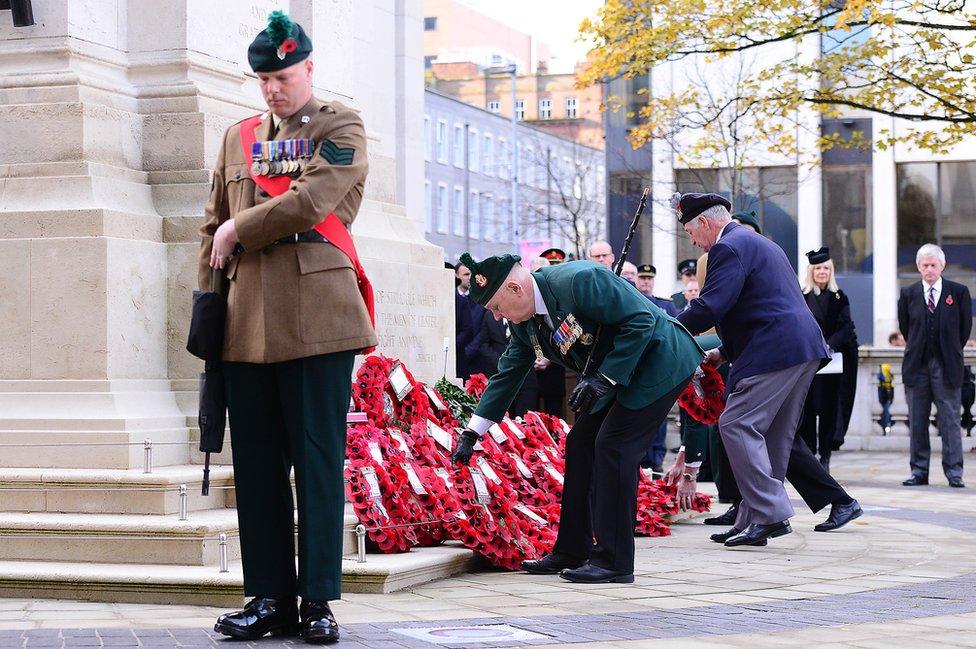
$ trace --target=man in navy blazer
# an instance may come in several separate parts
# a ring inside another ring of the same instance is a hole
[[[708,352],[705,363],[730,362],[727,403],[718,425],[742,498],[733,527],[725,541],[725,546],[765,545],[768,539],[791,533],[789,519],[794,513],[783,483],[803,404],[813,376],[830,354],[819,327],[804,300],[794,272],[783,250],[776,244],[731,220],[729,200],[715,194],[674,194],[671,203],[694,244],[708,252],[708,272],[700,294],[677,318],[694,335],[715,325],[723,346]]]
[[[972,329],[972,312],[971,297],[966,286],[940,277],[946,265],[945,253],[935,244],[925,244],[919,248],[915,259],[922,280],[903,288],[898,301],[899,328],[906,341],[902,372],[909,409],[911,477],[902,483],[906,486],[928,485],[930,453],[929,420],[933,401],[937,407],[939,432],[943,442],[942,466],[950,487],[963,488],[963,457],[960,426],[961,392],[964,371],[963,350]]]

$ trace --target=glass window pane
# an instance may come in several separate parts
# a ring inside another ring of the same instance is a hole
[[[947,257],[946,277],[968,285],[972,294],[976,288],[976,162],[941,162],[939,171],[940,201],[939,242]]]
[[[793,268],[797,270],[798,249],[797,237],[798,233],[797,222],[798,207],[797,196],[797,167],[768,167],[760,169],[758,188],[758,214],[764,234],[779,245],[785,252]],[[750,201],[740,202],[739,209],[746,211],[756,209],[756,205]]]
[[[869,258],[872,248],[871,219],[872,186],[870,165],[825,165],[822,172],[823,194],[823,243],[831,249],[831,255],[838,273],[869,272]]]
[[[936,163],[908,163],[897,165],[897,260],[900,284],[905,285],[918,279],[915,257],[918,248],[923,244],[929,242],[936,242],[937,200],[938,185],[937,180],[938,169]]]

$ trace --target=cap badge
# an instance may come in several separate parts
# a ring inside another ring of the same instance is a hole
[[[487,277],[481,274],[476,274],[474,277],[474,281],[479,287],[484,288],[488,283]]]
[[[297,42],[293,39],[289,38],[283,41],[277,50],[277,56],[279,60],[283,60],[287,54],[296,51],[298,46]]]

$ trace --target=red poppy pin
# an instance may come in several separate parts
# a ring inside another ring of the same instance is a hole
[[[947,305],[951,306],[954,302],[954,301],[951,295],[948,295],[945,301],[946,305]]]
[[[297,50],[298,44],[294,39],[288,38],[282,42],[277,51],[277,55],[280,60],[283,60],[287,54]]]

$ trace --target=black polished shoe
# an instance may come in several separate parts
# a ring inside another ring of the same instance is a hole
[[[730,538],[743,532],[737,528],[733,527],[729,531],[722,533],[717,533],[710,536],[710,539],[718,543],[723,543]],[[763,546],[767,545],[767,539],[763,539],[755,543],[752,545]]]
[[[738,505],[737,503],[733,503],[726,512],[718,516],[704,519],[703,523],[706,525],[723,526],[729,526],[734,525],[737,513]]]
[[[949,478],[948,481],[949,486],[953,488],[965,488],[965,484],[963,483],[962,479],[957,477],[958,478]]]
[[[928,485],[928,476],[923,476],[915,475],[913,474],[910,478],[902,482],[902,486],[921,486]]]
[[[301,606],[301,634],[306,644],[328,644],[337,642],[340,637],[338,625],[327,601],[309,601],[303,600]]]
[[[863,513],[862,509],[856,500],[852,500],[852,502],[846,505],[832,504],[830,513],[826,521],[813,527],[815,532],[825,532],[835,530],[860,517]]]
[[[758,524],[751,524],[748,529],[726,540],[724,544],[727,547],[733,547],[747,545],[756,545],[762,541],[791,533],[792,529],[788,520],[766,525]]]
[[[624,572],[614,571],[587,563],[580,567],[573,569],[566,569],[560,572],[560,577],[568,581],[576,583],[634,583],[634,576],[633,572]]]
[[[220,616],[215,624],[214,631],[239,640],[256,640],[268,634],[277,635],[297,635],[299,628],[299,616],[295,598],[280,599],[256,597],[246,604],[243,610],[228,613]]]
[[[730,538],[739,534],[743,531],[735,527],[731,527],[727,532],[721,533],[712,534],[709,538],[713,541],[719,543],[723,543]]]
[[[585,565],[586,561],[582,559],[578,559],[559,553],[551,553],[537,560],[524,561],[521,565],[522,570],[531,574],[557,574],[566,569],[575,569]]]

